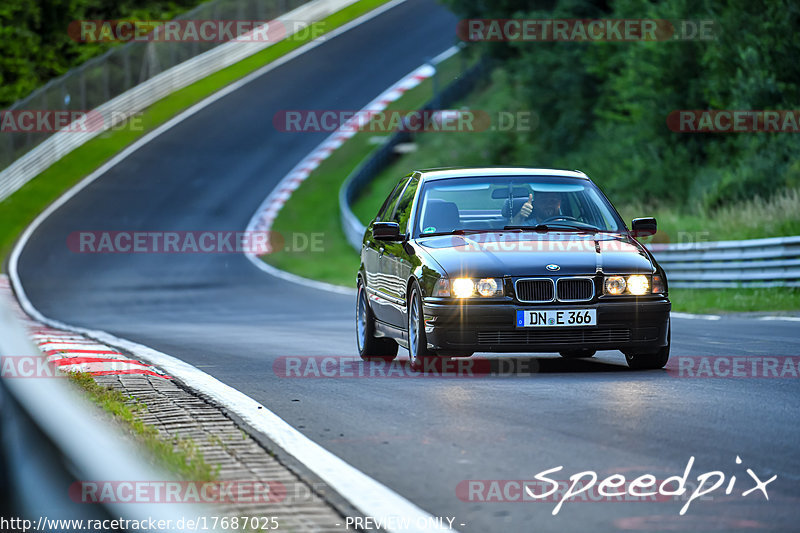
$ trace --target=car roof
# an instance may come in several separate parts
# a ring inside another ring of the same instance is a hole
[[[581,171],[577,170],[568,170],[526,167],[449,167],[445,168],[439,168],[421,169],[414,171],[419,173],[424,181],[450,178],[469,177],[519,176],[542,176],[555,177],[576,178],[591,181],[587,175]]]

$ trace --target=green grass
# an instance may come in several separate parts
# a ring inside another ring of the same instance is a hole
[[[800,311],[800,288],[748,288],[726,289],[706,289],[670,288],[670,298],[673,310],[681,312],[694,313],[756,312],[761,311],[777,312],[794,311]]]
[[[157,463],[162,467],[185,479],[199,481],[212,481],[216,479],[219,466],[213,467],[206,462],[192,439],[176,437],[172,438],[162,437],[156,428],[141,421],[137,414],[147,408],[135,399],[111,388],[98,384],[89,373],[71,373],[68,378],[83,391],[89,399],[111,415],[116,422],[138,442],[148,449]]]
[[[662,206],[628,205],[617,207],[628,224],[632,218],[640,216],[654,216],[658,219],[659,231],[654,238],[654,242],[685,243],[703,241],[738,240],[800,235],[800,188],[779,190],[770,198],[755,197],[746,201],[734,203],[709,212],[683,211],[674,207]]]
[[[338,192],[345,179],[375,147],[370,140],[381,135],[386,137],[390,135],[365,131],[358,133],[319,165],[293,194],[274,222],[272,230],[283,235],[290,235],[294,233],[323,233],[322,246],[325,252],[292,252],[278,251],[264,257],[265,261],[279,268],[306,277],[341,285],[354,287],[359,261],[358,255],[348,243],[341,228],[338,206]],[[433,81],[429,78],[388,106],[390,110],[409,110],[421,108],[433,95]],[[462,71],[461,58],[456,55],[439,65],[437,77],[441,88],[447,84]],[[409,170],[398,171],[394,178],[395,183]]]
[[[612,195],[610,199],[628,224],[633,217],[654,216],[658,219],[659,231],[652,242],[686,242],[730,240],[800,235],[800,188],[779,190],[770,198],[755,197],[748,200],[727,205],[712,211],[703,211],[698,207],[662,205],[642,201],[634,204],[618,204]],[[476,135],[483,135],[479,132],[463,132],[436,136],[418,136],[416,141],[418,149],[414,152],[400,157],[377,176],[356,201],[352,207],[354,213],[364,223],[372,219],[399,176],[412,169],[433,167],[487,164],[482,155],[471,149]],[[487,85],[467,96],[461,105],[473,109],[493,109],[495,85]],[[487,143],[492,137],[487,136]]]
[[[67,155],[29,182],[0,204],[0,257],[6,257],[17,237],[45,207],[54,201],[63,193],[127,146],[187,108],[235,81],[305,44],[312,39],[310,31],[307,38],[289,38],[176,92],[152,105],[141,114],[141,129],[127,128],[105,132]],[[389,0],[361,0],[332,15],[318,23],[328,32],[387,2]]]
[[[335,191],[343,180],[373,148],[357,135],[328,159],[298,190],[284,208],[276,223],[276,228],[285,231],[312,231],[327,227],[326,252],[322,260],[309,254],[277,254],[266,260],[280,268],[311,278],[352,286],[358,258],[346,242],[340,227]],[[653,242],[687,242],[760,238],[777,236],[800,235],[800,189],[786,189],[767,199],[757,197],[705,213],[677,207],[640,204],[617,206],[626,222],[638,216],[655,216],[659,222],[659,231]],[[416,138],[418,150],[398,158],[374,179],[352,206],[354,213],[365,225],[372,219],[388,193],[400,177],[412,169],[429,167],[480,164],[481,154],[461,153],[458,148],[460,136],[477,133],[450,133],[446,135],[421,135]],[[763,288],[759,289],[672,289],[670,295],[675,311],[702,313],[800,310],[800,289]],[[491,89],[485,87],[469,95],[461,105],[473,109],[490,109]]]

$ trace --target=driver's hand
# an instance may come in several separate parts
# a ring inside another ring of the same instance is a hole
[[[533,207],[533,195],[529,193],[529,198],[527,202],[523,204],[518,215],[522,218],[527,218],[531,214]]]

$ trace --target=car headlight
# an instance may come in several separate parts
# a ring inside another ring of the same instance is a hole
[[[439,297],[448,296],[453,296],[457,298],[490,297],[503,296],[503,282],[501,278],[483,278],[479,279],[465,278],[458,278],[451,280],[444,278],[440,278],[434,287],[433,296]]]
[[[499,281],[494,278],[485,278],[479,280],[476,285],[476,289],[479,294],[484,297],[489,297],[498,295],[502,295],[502,284],[497,282]]]
[[[458,298],[465,298],[473,296],[475,291],[475,284],[473,280],[468,278],[458,278],[453,280],[452,287],[453,295]]]
[[[633,275],[628,277],[627,282],[628,291],[634,295],[642,295],[646,294],[649,290],[650,283],[647,277],[643,275]]]
[[[604,285],[604,293],[614,295],[619,295],[624,293],[626,288],[626,282],[624,276],[610,276],[606,277]]]
[[[660,276],[656,276],[637,274],[627,276],[615,275],[605,277],[604,284],[604,294],[609,295],[632,295],[639,296],[652,293],[663,293],[664,289],[663,282]]]

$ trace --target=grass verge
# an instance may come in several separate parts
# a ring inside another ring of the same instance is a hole
[[[359,134],[337,151],[319,167],[291,198],[276,221],[275,229],[279,231],[326,231],[324,261],[309,254],[276,253],[266,259],[270,264],[306,277],[351,286],[359,258],[349,246],[340,227],[338,208],[335,192],[346,177],[374,148],[365,140],[368,136]],[[747,239],[800,234],[800,189],[785,189],[766,199],[757,197],[706,213],[681,210],[668,206],[638,204],[620,206],[620,213],[627,221],[638,216],[657,216],[660,229],[654,242],[691,242],[717,240]],[[411,169],[459,164],[483,164],[480,154],[465,154],[459,151],[459,136],[481,133],[450,133],[446,135],[419,135],[416,140],[417,150],[398,158],[375,178],[352,206],[355,214],[365,225],[372,218],[397,180]],[[670,295],[675,311],[694,313],[777,311],[800,310],[800,289],[783,288],[737,289],[671,289]],[[460,104],[471,109],[492,109],[493,90],[490,84],[472,93]]]
[[[703,211],[696,207],[685,207],[642,202],[631,204],[617,204],[612,194],[610,198],[628,224],[633,217],[654,216],[658,219],[659,231],[652,241],[680,243],[703,241],[737,240],[800,235],[800,188],[790,188],[777,191],[770,198],[754,197],[745,201],[730,204],[711,211]],[[354,212],[363,223],[372,218],[397,180],[396,176],[402,175],[412,169],[448,166],[495,164],[484,160],[485,154],[476,153],[472,148],[475,136],[485,135],[486,143],[493,142],[491,131],[481,132],[459,132],[446,135],[419,135],[416,139],[417,150],[398,158],[376,177],[352,206]],[[492,83],[468,95],[460,104],[470,109],[496,109],[495,100],[503,90]]]
[[[736,312],[788,312],[800,310],[800,288],[793,288],[789,287],[781,288],[751,288],[705,289],[670,288],[670,297],[674,311],[701,314],[712,314]]]
[[[68,154],[0,203],[0,257],[6,258],[16,238],[46,206],[53,202],[67,190],[133,142],[186,109],[233,82],[313,40],[310,31],[307,36],[294,38],[290,37],[168,96],[144,110],[140,116],[140,128],[133,129],[128,127],[114,131],[107,131]],[[326,33],[366,13],[387,2],[389,0],[361,0],[318,22]]]
[[[188,480],[205,481],[212,481],[216,479],[219,465],[215,468],[206,462],[191,438],[163,438],[154,427],[144,423],[136,415],[147,407],[130,396],[126,396],[115,390],[97,383],[89,373],[70,373],[69,380],[84,391],[89,399],[111,415],[118,424],[138,442],[146,447],[160,466]]]

